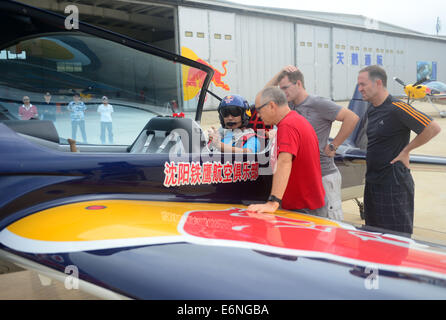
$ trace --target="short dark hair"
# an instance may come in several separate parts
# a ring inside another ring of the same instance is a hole
[[[374,81],[378,79],[380,79],[382,82],[384,87],[387,87],[387,75],[384,69],[377,65],[371,65],[373,66],[368,66],[362,69],[361,69],[359,73],[366,72],[368,72],[369,76],[369,80],[370,79]]]
[[[305,89],[304,77],[303,73],[299,70],[293,72],[283,71],[282,71],[278,78],[278,82],[280,82],[286,75],[288,78],[291,83],[296,84],[298,80],[301,81],[303,88]]]

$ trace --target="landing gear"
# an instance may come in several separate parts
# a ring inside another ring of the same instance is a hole
[[[364,219],[364,203],[359,201],[356,197],[354,200],[358,206],[359,208],[360,213],[360,217],[363,221]]]

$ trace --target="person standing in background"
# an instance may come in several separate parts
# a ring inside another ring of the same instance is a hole
[[[84,103],[80,99],[80,95],[76,92],[73,97],[73,101],[69,103],[67,108],[70,112],[70,115],[72,127],[72,139],[76,141],[77,127],[80,128],[84,143],[87,143],[87,138],[86,134],[85,125],[84,113],[87,109]]]
[[[48,91],[44,96],[44,98],[45,102],[40,106],[41,114],[41,120],[50,120],[54,122],[56,121],[56,106],[51,101],[51,95]]]
[[[23,105],[19,107],[18,113],[21,120],[39,119],[38,118],[38,112],[36,107],[30,103],[30,99],[28,96],[24,96],[23,99]]]
[[[97,112],[100,113],[100,118],[101,116],[100,123],[101,127],[100,138],[102,144],[106,144],[106,131],[108,131],[108,134],[109,144],[113,144],[113,135],[112,120],[113,106],[108,103],[108,99],[105,95],[102,98],[102,104],[98,106]]]

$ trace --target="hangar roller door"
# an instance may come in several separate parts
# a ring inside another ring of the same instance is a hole
[[[236,46],[238,66],[237,72],[238,76],[237,80],[239,91],[250,103],[254,103],[255,96],[273,76],[277,74],[284,66],[296,63],[295,59],[294,34],[294,23],[292,22],[275,19],[266,19],[258,17],[241,15],[236,14]]]
[[[305,85],[306,90],[309,94],[313,94],[328,98],[331,96],[330,90],[331,82],[330,53],[330,29],[323,27],[299,24],[296,24],[296,55],[297,65],[304,75]]]
[[[191,59],[208,65],[213,68],[215,73],[209,89],[220,97],[233,93],[238,93],[237,82],[237,69],[235,57],[235,14],[201,9],[183,7],[179,7],[178,11],[179,29],[179,38],[181,54]],[[219,101],[208,94],[205,106],[206,109],[214,109],[218,106]]]

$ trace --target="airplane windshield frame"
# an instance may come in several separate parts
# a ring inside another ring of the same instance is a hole
[[[151,118],[159,116],[172,116],[196,119],[200,117],[202,105],[200,101],[202,89],[205,85],[209,73],[180,62],[125,46],[115,42],[79,32],[55,32],[24,37],[0,50],[0,110],[2,120],[28,120],[33,119],[53,121],[63,144],[70,138],[86,144],[130,145],[136,138],[144,126]],[[23,115],[19,109],[28,108],[23,101],[26,97],[30,99],[30,105],[36,108],[35,114]],[[106,115],[100,112],[104,96],[113,112]],[[103,133],[108,129],[103,122],[113,123],[112,133]],[[48,92],[51,96],[50,101],[45,97]],[[80,96],[75,101],[75,94]]]

